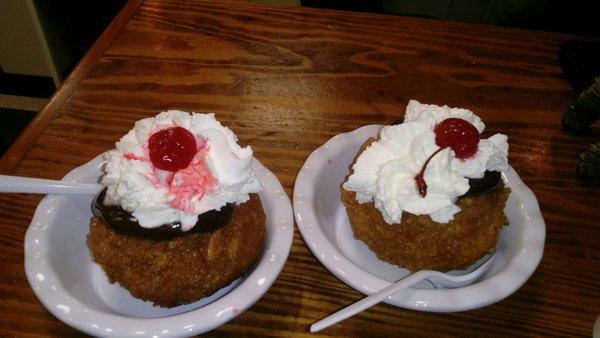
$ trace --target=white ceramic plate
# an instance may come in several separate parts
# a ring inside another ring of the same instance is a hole
[[[259,194],[267,217],[265,247],[261,259],[246,275],[220,290],[215,294],[191,304],[168,309],[154,306],[150,303],[134,298],[118,284],[110,284],[101,268],[91,260],[86,243],[91,215],[91,203],[93,196],[46,196],[39,204],[25,238],[25,269],[29,283],[42,304],[55,316],[65,323],[79,330],[94,336],[110,336],[121,337],[128,336],[173,337],[194,335],[210,330],[234,318],[257,301],[269,288],[277,277],[286,261],[293,238],[293,219],[290,201],[275,175],[256,160],[252,166],[266,189]],[[86,164],[75,169],[62,179],[66,181],[96,183],[101,173],[103,159],[99,156]]]
[[[304,240],[312,252],[330,272],[350,286],[365,294],[371,294],[409,274],[408,270],[383,262],[361,241],[355,240],[341,198],[340,186],[349,172],[349,167],[362,144],[370,137],[376,137],[382,125],[368,125],[354,131],[335,136],[311,154],[297,176],[293,199],[295,218]],[[426,281],[399,292],[388,299],[387,303],[409,309],[434,312],[456,312],[482,307],[501,300],[516,291],[533,273],[542,258],[545,236],[545,224],[540,212],[538,203],[533,193],[521,180],[512,168],[503,178],[505,182],[512,190],[505,209],[510,224],[501,231],[493,268],[477,282],[465,287],[454,289],[439,288]]]

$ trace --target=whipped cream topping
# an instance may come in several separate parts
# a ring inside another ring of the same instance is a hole
[[[108,188],[104,203],[108,205],[119,205],[134,215],[141,227],[152,228],[180,221],[183,231],[189,230],[196,224],[199,214],[212,210],[219,210],[228,203],[240,204],[249,200],[249,194],[261,191],[262,185],[250,167],[253,156],[250,146],[243,148],[238,145],[236,135],[228,128],[223,126],[215,119],[214,114],[195,114],[174,110],[162,112],[154,118],[147,118],[136,122],[135,127],[118,141],[115,149],[108,152],[104,176],[100,182]],[[149,156],[148,141],[152,134],[170,127],[183,127],[194,135],[197,145],[197,152],[188,166],[175,172],[162,170],[153,166]]]
[[[411,99],[406,109],[404,124],[383,127],[378,140],[372,143],[358,158],[352,168],[353,172],[343,185],[344,189],[356,192],[356,198],[359,203],[373,203],[388,224],[400,223],[403,211],[418,215],[429,215],[433,221],[440,223],[448,223],[460,209],[454,202],[469,190],[468,178],[483,178],[485,171],[497,171],[504,172],[508,170],[508,150],[507,135],[496,134],[486,139],[480,139],[476,154],[466,159],[458,159],[451,148],[445,148],[433,157],[425,169],[424,178],[427,183],[427,194],[423,198],[419,193],[415,178],[430,155],[440,148],[436,145],[434,129],[437,124],[448,118],[461,118],[473,124],[480,134],[486,126],[471,110],[426,104]]]

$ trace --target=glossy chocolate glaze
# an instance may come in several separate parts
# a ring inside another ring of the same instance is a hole
[[[154,228],[145,228],[140,226],[133,215],[119,206],[108,206],[103,203],[106,192],[106,187],[101,193],[97,195],[92,203],[92,210],[94,215],[101,218],[114,231],[122,234],[134,236],[147,239],[158,240],[167,240],[197,232],[212,232],[226,225],[229,221],[233,213],[234,205],[230,203],[221,208],[219,211],[214,210],[206,212],[200,215],[196,224],[193,228],[185,232],[181,230],[181,224],[178,222],[167,224]]]
[[[480,194],[487,192],[497,187],[500,181],[501,177],[500,172],[496,171],[486,171],[483,178],[477,179],[469,179],[470,188],[465,195],[461,196],[463,197]]]

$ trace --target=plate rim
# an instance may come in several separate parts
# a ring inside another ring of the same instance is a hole
[[[511,260],[507,262],[507,267],[490,278],[465,287],[456,289],[431,290],[408,288],[389,298],[386,303],[408,309],[431,312],[458,312],[482,307],[504,299],[519,289],[531,276],[539,264],[543,255],[546,229],[538,202],[531,189],[526,186],[512,167],[504,176],[511,185],[512,193],[517,195],[523,213],[527,218],[527,224],[532,224],[523,230],[521,251]],[[341,142],[357,142],[364,143],[368,137],[376,136],[383,125],[374,124],[364,126],[352,131],[335,135],[310,154],[296,177],[293,197],[294,217],[303,239],[315,257],[335,276],[349,286],[367,296],[393,283],[367,272],[351,261],[330,242],[321,229],[310,202],[314,195],[314,185],[309,182],[327,162],[323,155],[335,151]]]
[[[37,298],[48,311],[62,322],[82,332],[97,336],[139,336],[144,329],[143,335],[152,335],[162,337],[174,337],[194,335],[209,331],[233,319],[249,308],[267,292],[278,277],[286,262],[292,245],[294,229],[293,212],[290,200],[276,175],[254,158],[252,165],[263,184],[268,183],[272,188],[261,191],[259,195],[275,203],[272,214],[267,214],[266,227],[272,227],[271,241],[265,243],[264,251],[260,260],[242,282],[220,298],[199,308],[178,314],[163,317],[147,318],[133,317],[92,309],[71,294],[58,280],[58,275],[50,266],[45,264],[45,255],[38,255],[48,250],[48,235],[35,236],[41,232],[35,224],[42,218],[45,211],[55,203],[60,203],[60,195],[46,195],[37,206],[24,238],[24,268],[27,279]],[[63,177],[63,181],[80,181],[76,177],[86,170],[98,170],[104,161],[102,153],[88,162],[72,170]],[[110,332],[97,324],[101,322],[110,323]],[[50,283],[43,283],[47,281],[56,280],[55,290],[51,289]],[[67,308],[59,306],[67,303],[72,307]],[[39,281],[38,273],[42,274],[44,280]],[[38,239],[38,243],[33,242]]]

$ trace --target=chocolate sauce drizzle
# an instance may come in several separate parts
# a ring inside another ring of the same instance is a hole
[[[499,185],[501,176],[500,172],[496,171],[485,171],[483,178],[477,179],[469,179],[470,188],[465,195],[461,196],[462,197],[481,194],[489,191],[494,189]]]
[[[233,212],[234,204],[228,203],[218,211],[212,210],[199,215],[198,220],[194,227],[187,232],[181,231],[181,222],[174,222],[169,224],[165,224],[155,228],[145,228],[139,225],[139,224],[133,215],[119,206],[110,206],[103,203],[106,193],[106,187],[94,199],[92,203],[92,210],[94,215],[102,219],[115,232],[147,239],[158,240],[167,240],[197,232],[212,232],[228,224]]]

